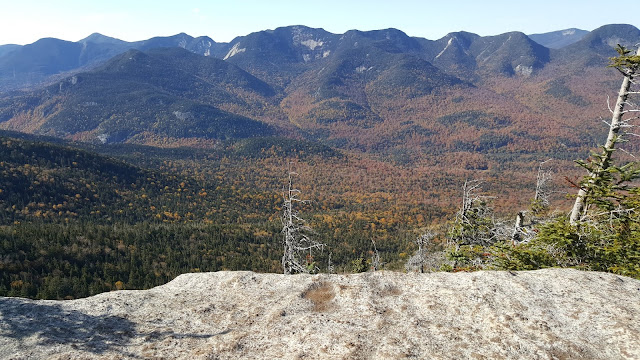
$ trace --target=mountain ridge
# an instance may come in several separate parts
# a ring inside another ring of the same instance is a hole
[[[181,49],[164,48],[145,53],[135,49],[117,56],[91,72],[81,73],[26,96],[41,103],[40,110],[30,108],[28,104],[13,106],[11,102],[0,105],[4,129],[72,136],[79,135],[86,140],[121,141],[150,131],[177,138],[194,136],[217,139],[273,134],[271,126],[219,109],[220,104],[246,103],[243,99],[234,93],[226,90],[230,80],[232,89],[252,92],[252,86],[257,88],[255,97],[273,97],[271,88],[242,70],[215,58],[202,57]],[[208,63],[209,73],[192,74],[182,70],[178,64],[183,59]],[[38,118],[36,122],[23,123],[19,119],[23,116]],[[27,98],[19,94],[15,101]]]
[[[74,42],[52,38],[45,38],[23,46],[13,46],[4,51],[0,51],[0,91],[19,89],[25,87],[34,87],[46,82],[50,77],[70,72],[75,72],[89,69],[104,62],[112,57],[125,52],[130,49],[139,49],[143,50],[158,47],[181,47],[202,55],[208,56],[215,45],[214,41],[207,37],[194,38],[183,33],[167,37],[156,37],[131,43],[97,33],[93,33],[84,39]]]
[[[394,28],[368,31],[351,30],[341,34],[333,34],[322,29],[298,25],[261,31],[237,37],[227,43],[219,43],[206,36],[195,37],[182,33],[171,36],[154,37],[144,40],[129,42],[100,34],[94,33],[76,42],[47,38],[25,45],[0,45],[0,91],[31,88],[50,81],[52,77],[89,69],[113,56],[131,49],[146,50],[158,47],[181,47],[201,55],[228,59],[240,66],[264,79],[265,71],[272,75],[283,68],[263,65],[257,66],[255,60],[266,55],[279,56],[271,60],[291,64],[304,63],[325,57],[336,50],[335,45],[340,41],[355,35],[377,43],[378,48],[387,46],[386,51],[398,51],[411,54],[423,53],[425,60],[432,62],[447,47],[446,41],[457,33],[458,39],[487,39],[496,37],[481,37],[475,34],[461,32],[449,34],[440,39],[432,40],[409,36],[400,30]],[[554,50],[561,49],[571,45],[588,35],[577,29],[568,29],[549,33],[528,35]],[[458,59],[463,62],[462,69],[451,67],[452,75],[464,75],[471,79],[468,68],[474,68],[470,59]],[[262,49],[247,63],[246,45],[248,40],[250,53],[260,43],[275,47],[270,50]],[[301,73],[293,67],[279,75],[278,86],[286,86],[290,72]],[[504,64],[490,69],[507,74],[524,73]],[[529,59],[528,64],[519,64],[526,74],[531,67],[535,68],[541,65],[538,61]],[[558,35],[574,30],[578,35],[573,37]],[[557,36],[562,36],[562,46],[552,43]],[[55,56],[61,51],[71,54],[65,57]],[[51,59],[43,63],[34,59]],[[469,42],[461,47],[469,47]],[[244,55],[232,59],[237,54]],[[500,37],[508,33],[495,36]]]
[[[581,65],[593,67],[596,66],[606,66],[610,57],[617,56],[617,54],[613,49],[619,44],[628,47],[632,47],[636,45],[640,36],[640,30],[634,26],[625,24],[610,24],[595,29],[587,34],[578,41],[574,43],[559,49],[552,52],[552,57],[557,58],[561,61],[566,62],[573,62]]]
[[[545,33],[533,34],[528,35],[532,40],[548,48],[553,49],[558,49],[572,44],[580,40],[590,32],[585,30],[574,28],[570,28],[568,29],[553,31]]]
[[[436,41],[414,38],[397,29],[366,31],[350,30],[341,35],[305,26],[285,27],[253,33],[219,46],[215,55],[203,56],[201,44],[212,45],[205,39],[193,38],[185,34],[150,39],[147,50],[132,49],[86,71],[59,80],[44,90],[0,94],[0,128],[89,140],[107,136],[110,142],[134,141],[145,143],[149,137],[160,135],[177,142],[182,137],[221,138],[219,130],[206,124],[208,116],[249,121],[268,133],[304,137],[347,149],[392,153],[402,144],[397,142],[398,134],[416,133],[416,149],[426,150],[443,140],[442,133],[457,143],[451,149],[529,149],[542,133],[526,123],[525,116],[558,128],[559,123],[551,121],[543,103],[534,106],[501,89],[527,78],[526,84],[517,91],[527,91],[533,98],[548,97],[587,109],[593,103],[577,84],[572,89],[566,79],[580,69],[598,69],[614,54],[612,39],[627,44],[640,38],[640,30],[630,25],[608,25],[597,29],[573,44],[560,49],[547,49],[520,32],[483,37],[467,32],[452,33]],[[442,117],[481,113],[509,119],[504,128],[482,128],[468,123],[456,132],[449,132],[454,128],[436,120]],[[172,113],[185,113],[178,104],[184,101],[187,108],[207,109],[194,124],[189,116],[170,120]],[[579,144],[580,133],[568,132],[566,127],[556,131],[564,143]],[[491,107],[499,109],[487,112],[481,103],[450,101],[467,97],[491,99]],[[176,130],[193,125],[213,133]],[[109,43],[116,41],[94,33],[88,38]],[[475,134],[466,139],[455,139],[461,131]],[[171,48],[153,47],[166,42],[181,45]],[[504,102],[522,110],[515,113],[503,107]],[[592,72],[603,79],[607,70],[603,68]],[[77,51],[90,51],[78,49],[78,43],[65,43]],[[100,97],[112,105],[98,107]],[[516,130],[523,125],[537,134]],[[59,44],[54,40],[42,40],[46,43]],[[525,109],[535,110],[530,117]],[[422,106],[428,103],[434,104],[429,109]],[[94,81],[91,89],[86,81]],[[493,140],[497,144],[486,147]],[[115,103],[124,104],[124,110]]]

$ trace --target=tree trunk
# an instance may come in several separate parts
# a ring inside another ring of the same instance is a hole
[[[613,150],[615,146],[615,140],[618,134],[622,124],[622,117],[624,113],[624,109],[631,84],[631,79],[632,73],[624,76],[613,113],[610,125],[608,136],[604,146],[602,166],[596,169],[588,175],[588,180],[586,184],[580,188],[570,215],[570,224],[576,226],[583,214],[585,209],[585,199],[588,194],[590,186],[601,176],[601,172],[609,167]],[[640,56],[640,47],[637,53]]]
[[[521,240],[520,232],[522,228],[522,224],[524,220],[524,215],[523,211],[521,211],[517,213],[514,229],[511,240],[514,245]]]

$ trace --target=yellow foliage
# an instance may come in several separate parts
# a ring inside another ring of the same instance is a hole
[[[124,287],[124,283],[121,281],[116,281],[114,285],[115,285],[116,290],[122,290]]]

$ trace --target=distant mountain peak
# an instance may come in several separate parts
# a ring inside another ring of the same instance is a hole
[[[126,43],[125,41],[115,38],[104,35],[97,32],[95,32],[85,38],[78,41],[78,43],[80,43],[84,44],[89,42],[103,44],[121,44]]]
[[[590,32],[583,30],[575,28],[570,28],[568,29],[560,30],[546,33],[534,34],[528,35],[531,39],[539,44],[552,49],[558,49],[572,44],[580,40]]]
[[[80,41],[80,42],[93,39],[96,38],[107,37],[101,33],[95,32],[85,38],[81,40]]]
[[[455,32],[451,32],[446,35],[445,35],[444,39],[445,38],[453,36],[467,38],[476,38],[480,37],[480,35],[473,33],[465,31],[457,31]]]
[[[594,30],[584,37],[584,39],[593,45],[605,44],[611,47],[615,47],[618,43],[623,44],[627,41],[633,42],[633,44],[630,43],[626,45],[635,45],[640,37],[640,30],[634,26],[625,24],[611,24],[609,25],[605,25]]]
[[[602,26],[588,33],[578,41],[559,50],[555,57],[564,59],[564,61],[573,61],[581,63],[588,66],[605,66],[608,62],[608,58],[617,54],[614,49],[617,44],[628,46],[635,46],[640,40],[640,30],[634,26],[623,24],[612,24]]]

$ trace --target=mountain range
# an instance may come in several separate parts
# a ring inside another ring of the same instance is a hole
[[[527,201],[512,197],[529,182],[540,161],[555,159],[559,170],[568,175],[575,174],[571,160],[585,156],[601,141],[605,130],[600,119],[608,117],[605,93],[616,91],[620,80],[616,71],[606,68],[609,57],[616,55],[614,45],[634,46],[640,38],[640,30],[630,25],[607,25],[582,35],[577,31],[565,41],[573,43],[556,49],[543,45],[559,35],[551,33],[541,39],[514,32],[485,37],[466,32],[451,33],[436,41],[412,37],[396,29],[365,31],[352,30],[340,35],[298,25],[253,33],[224,44],[183,34],[131,43],[96,34],[76,43],[47,38],[30,45],[0,47],[0,129],[98,145],[130,144],[160,147],[195,147],[215,150],[216,158],[243,153],[240,167],[258,173],[275,165],[262,163],[270,156],[276,162],[290,155],[301,157],[318,152],[347,155],[339,175],[331,159],[315,162],[319,172],[328,171],[346,181],[353,166],[376,171],[411,178],[411,192],[397,193],[400,188],[388,189],[389,178],[353,183],[361,191],[388,191],[400,197],[422,189],[421,207],[433,207],[433,215],[448,212],[454,199],[441,193],[451,194],[463,178],[501,179],[497,189],[511,197],[504,200],[509,209]],[[624,145],[631,151],[640,148],[636,141]],[[324,190],[336,194],[335,184],[326,184]],[[220,173],[228,172],[220,161]],[[6,69],[16,69],[15,78]]]
[[[207,37],[194,38],[185,34],[179,34],[169,37],[155,37],[147,40],[135,42],[128,42],[95,33],[82,40],[73,42],[52,38],[43,38],[31,44],[22,46],[14,45],[0,45],[0,89],[12,89],[33,86],[45,82],[53,76],[90,68],[130,49],[138,49],[143,50],[161,47],[181,47],[202,55],[209,55],[211,51],[217,45],[214,41]]]
[[[50,38],[45,38],[29,45],[0,45],[0,69],[1,89],[14,89],[35,84],[53,75],[90,68],[130,49],[145,50],[163,47],[180,47],[197,54],[229,60],[251,72],[263,72],[273,79],[274,73],[296,74],[295,67],[302,71],[303,66],[294,66],[326,58],[336,52],[352,46],[365,48],[373,44],[384,52],[406,53],[414,55],[432,63],[440,63],[444,67],[483,68],[483,65],[499,72],[514,73],[517,66],[538,68],[548,61],[549,49],[556,50],[578,42],[590,32],[578,29],[569,29],[542,34],[525,35],[517,32],[506,33],[501,35],[484,37],[464,32],[451,33],[436,41],[408,36],[398,29],[389,29],[363,32],[355,30],[342,34],[333,34],[321,29],[315,29],[302,26],[291,26],[254,33],[236,38],[228,43],[217,43],[209,37],[203,36],[195,38],[183,33],[168,37],[158,37],[136,42],[128,42],[95,33],[77,42],[72,42]],[[612,25],[595,30],[596,33],[609,30],[614,32],[608,37],[615,40],[618,32],[630,32],[624,26]],[[508,65],[509,56],[498,51],[520,47],[512,56],[524,57],[520,63]],[[487,55],[497,53],[497,57]]]
[[[155,37],[147,40],[128,42],[96,33],[76,42],[50,38],[45,38],[24,46],[9,44],[0,46],[0,91],[32,87],[48,80],[53,76],[89,69],[131,49],[144,50],[163,47],[180,47],[200,55],[216,57],[226,60],[240,54],[233,62],[251,71],[264,71],[273,79],[273,72],[287,72],[282,66],[309,62],[327,57],[348,42],[364,45],[373,42],[383,49],[415,54],[430,62],[457,62],[471,66],[470,55],[477,57],[481,51],[492,51],[490,43],[504,42],[504,36],[528,37],[522,33],[509,33],[493,37],[483,37],[465,32],[451,33],[436,41],[408,36],[399,30],[391,29],[363,32],[355,30],[342,34],[333,34],[320,29],[314,29],[302,26],[292,26],[254,33],[236,38],[228,43],[218,43],[206,36],[195,38],[183,33],[167,37]],[[579,29],[568,29],[549,33],[529,35],[528,38],[549,49],[558,49],[581,40],[589,32]],[[260,56],[267,56],[273,65],[269,67],[267,62],[260,62]],[[502,63],[503,71],[511,71]],[[532,64],[536,63],[536,59],[529,59]],[[473,42],[473,49],[469,49]]]
[[[570,129],[576,123],[558,125],[558,120],[550,119],[549,101],[559,101],[573,113],[600,106],[582,93],[592,83],[616,75],[603,69],[616,44],[634,45],[640,37],[640,30],[630,25],[607,25],[586,34],[575,29],[529,36],[518,32],[482,37],[468,32],[455,32],[435,41],[409,36],[397,29],[366,31],[352,30],[340,35],[298,25],[253,33],[221,44],[206,37],[196,38],[183,34],[130,43],[95,33],[77,43],[48,38],[29,45],[0,47],[0,108],[0,128],[88,141],[149,143],[153,139],[173,139],[198,138],[214,140],[273,135],[301,137],[319,140],[338,148],[372,151],[411,147],[422,150],[439,144],[455,150],[493,150],[508,146],[524,149],[543,145],[548,151],[558,143],[539,141],[551,125],[564,144],[579,143],[592,129],[588,126],[580,134]],[[531,103],[531,99],[540,99],[539,106]],[[567,45],[559,48],[560,36]],[[587,79],[577,74],[592,73]],[[535,127],[532,122],[549,124]],[[494,121],[502,126],[485,125]]]

